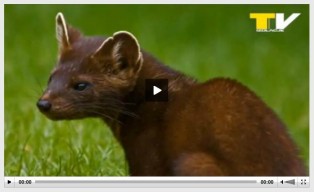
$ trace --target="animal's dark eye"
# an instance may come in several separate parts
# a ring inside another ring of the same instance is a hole
[[[88,83],[78,83],[74,85],[73,88],[74,90],[81,91],[85,90],[89,85],[90,87],[90,84]]]

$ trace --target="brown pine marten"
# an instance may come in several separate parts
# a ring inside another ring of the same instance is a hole
[[[298,149],[288,134],[285,126],[275,113],[257,96],[245,86],[234,80],[223,78],[216,78],[200,84],[195,80],[162,64],[152,56],[141,49],[137,40],[131,33],[122,31],[116,33],[111,37],[86,37],[79,31],[66,23],[63,16],[60,12],[56,17],[57,38],[59,45],[58,63],[51,74],[47,88],[37,103],[39,110],[49,118],[53,120],[66,120],[93,117],[101,118],[109,126],[124,149],[131,176],[302,176],[307,175],[304,165],[298,156]],[[169,83],[167,102],[150,102],[145,100],[145,79],[167,79]]]

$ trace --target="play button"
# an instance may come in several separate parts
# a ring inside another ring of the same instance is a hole
[[[146,79],[145,82],[145,97],[146,101],[155,102],[164,102],[168,101],[168,79]]]
[[[155,86],[153,86],[153,95],[155,95],[161,92],[162,90]]]

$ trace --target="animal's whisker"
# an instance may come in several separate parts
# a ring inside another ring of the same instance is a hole
[[[66,111],[74,108],[79,109],[81,109],[82,112],[86,111],[91,112],[91,111],[89,110],[93,110],[92,112],[96,112],[100,113],[105,116],[108,117],[108,114],[105,114],[105,112],[99,112],[102,110],[106,110],[109,112],[117,112],[115,113],[126,115],[131,117],[138,118],[138,115],[135,114],[127,110],[125,107],[117,105],[112,104],[104,103],[97,102],[92,105],[90,103],[74,102],[72,103],[67,104],[63,106],[62,105],[62,110]]]
[[[107,118],[112,121],[117,122],[120,124],[121,124],[123,123],[116,118],[110,117],[112,116],[105,114],[107,113],[98,112],[100,111],[95,111],[90,109],[86,109],[86,112],[93,113],[99,115],[99,116]]]

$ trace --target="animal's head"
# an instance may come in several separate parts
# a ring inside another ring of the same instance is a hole
[[[100,37],[85,37],[77,30],[67,24],[62,14],[58,13],[56,17],[56,34],[59,46],[59,51],[58,62],[49,79],[47,88],[37,103],[38,109],[49,118],[54,120],[67,119],[75,119],[87,117],[95,117],[99,116],[103,117],[110,116],[118,112],[122,97],[133,89],[142,65],[142,56],[139,45],[135,37],[131,34],[127,32],[117,32],[111,37],[106,38]]]

